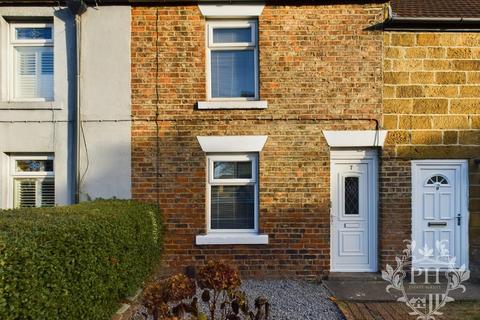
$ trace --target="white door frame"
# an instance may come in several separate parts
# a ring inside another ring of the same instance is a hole
[[[468,160],[458,160],[454,159],[450,160],[437,160],[411,160],[412,180],[412,214],[411,218],[412,228],[412,240],[413,240],[418,231],[415,227],[414,220],[414,205],[418,200],[418,182],[420,170],[421,168],[430,167],[437,167],[439,168],[449,166],[458,166],[460,169],[461,180],[460,184],[461,213],[462,217],[460,226],[461,230],[460,235],[460,257],[456,257],[460,259],[460,265],[464,264],[468,271],[469,268],[469,190],[468,167]]]
[[[378,272],[378,195],[378,154],[376,149],[372,148],[366,149],[332,149],[330,153],[330,196],[331,200],[330,205],[330,272]],[[343,269],[339,270],[334,268],[333,258],[334,246],[337,240],[333,222],[334,214],[332,205],[337,199],[338,194],[334,187],[333,179],[335,179],[333,167],[336,160],[352,160],[353,163],[363,160],[368,160],[372,162],[373,169],[369,174],[373,175],[368,180],[373,184],[368,189],[373,191],[369,193],[368,200],[371,205],[368,211],[368,241],[370,268],[366,269],[350,270]]]

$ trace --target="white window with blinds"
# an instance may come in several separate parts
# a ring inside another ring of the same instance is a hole
[[[13,208],[34,207],[50,207],[55,205],[54,157],[52,156],[25,156],[11,156],[11,167],[10,165]]]
[[[231,154],[227,155],[208,155],[208,181],[207,185],[208,221],[207,233],[258,233],[258,171],[257,164],[258,154]]]
[[[218,21],[207,21],[207,96],[209,100],[259,100],[258,79],[258,56],[257,21],[221,20]]]
[[[52,101],[54,97],[54,62],[53,39],[53,24],[10,23],[10,48],[9,52],[11,72],[10,73],[10,101]]]

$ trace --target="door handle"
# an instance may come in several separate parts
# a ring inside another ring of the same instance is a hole
[[[459,214],[461,213],[457,214],[456,218],[457,220],[457,225],[460,226],[461,224],[461,214]]]

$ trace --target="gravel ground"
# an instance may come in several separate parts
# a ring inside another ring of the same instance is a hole
[[[275,320],[318,320],[327,319],[331,320],[338,319],[343,319],[343,317],[334,303],[328,299],[329,294],[325,288],[319,284],[307,282],[291,280],[245,280],[242,285],[242,290],[244,290],[252,301],[258,296],[266,296],[270,304],[270,319]]]
[[[293,280],[244,280],[242,284],[241,290],[247,294],[249,302],[253,305],[255,298],[259,296],[263,296],[267,298],[270,304],[270,320],[321,320],[326,319],[331,320],[340,319],[344,319],[342,315],[334,303],[328,299],[329,293],[322,285],[308,282]],[[152,318],[141,315],[146,311],[142,307],[133,318],[135,320],[148,320]]]

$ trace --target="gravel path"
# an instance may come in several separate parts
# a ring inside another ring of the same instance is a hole
[[[259,296],[263,296],[267,298],[270,304],[270,320],[327,320],[344,319],[336,305],[328,299],[329,293],[322,285],[315,283],[293,280],[243,280],[241,288],[247,295],[252,309],[255,298]],[[146,317],[141,314],[146,312],[145,308],[140,308],[132,319],[137,320],[148,320],[152,317]]]

